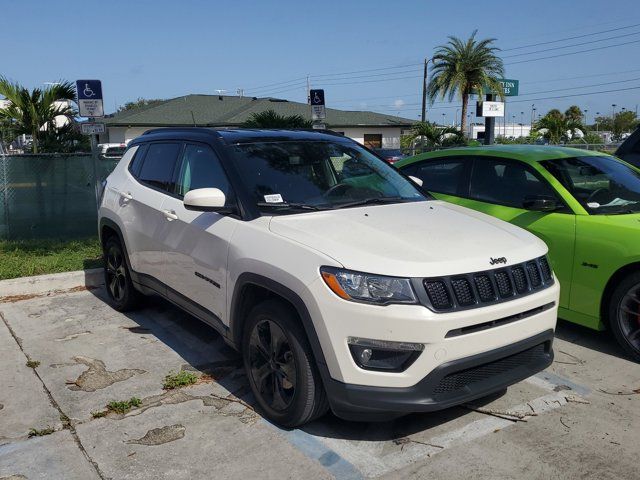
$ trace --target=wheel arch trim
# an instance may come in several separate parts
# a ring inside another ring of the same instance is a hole
[[[326,373],[326,363],[324,354],[310,314],[308,309],[301,297],[291,289],[274,280],[255,273],[245,272],[239,276],[236,282],[232,298],[229,321],[229,325],[231,333],[231,338],[236,348],[240,349],[242,336],[244,318],[240,318],[241,312],[242,293],[247,286],[256,286],[267,290],[276,295],[281,297],[292,305],[299,317],[313,352],[316,363],[319,367],[321,374]]]

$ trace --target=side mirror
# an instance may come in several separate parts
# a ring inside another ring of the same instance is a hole
[[[528,210],[545,212],[549,212],[558,209],[558,205],[556,201],[553,197],[541,195],[537,195],[533,196],[526,196],[523,202],[523,207]]]
[[[416,184],[421,187],[423,186],[423,182],[421,179],[414,176],[408,176],[408,178]]]
[[[186,209],[200,211],[220,211],[225,209],[226,196],[219,188],[201,188],[197,189],[191,190],[184,196],[183,203]]]

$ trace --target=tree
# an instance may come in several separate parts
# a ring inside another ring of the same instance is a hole
[[[575,105],[571,105],[565,112],[565,117],[571,120],[578,122],[582,122],[583,117],[583,113],[581,109],[577,106]]]
[[[154,106],[164,102],[164,99],[146,99],[139,97],[137,100],[128,102],[121,106],[117,109],[117,113],[131,110],[143,107]]]
[[[418,122],[412,126],[410,134],[403,137],[404,148],[413,150],[417,149],[421,151],[428,149],[445,146],[452,146],[456,144],[464,144],[464,138],[459,130],[453,127],[442,127],[430,122]]]
[[[466,127],[465,122],[468,106],[469,96],[476,93],[480,98],[484,89],[495,92],[503,99],[503,89],[498,79],[504,76],[503,62],[495,53],[501,49],[492,45],[495,39],[491,38],[480,40],[476,40],[477,29],[466,42],[456,37],[449,36],[449,41],[444,45],[437,47],[433,60],[433,67],[427,90],[427,94],[431,104],[439,96],[443,99],[448,96],[450,102],[457,96],[462,100],[461,121],[461,133],[464,137]]]
[[[22,134],[32,135],[33,153],[38,153],[40,144],[49,131],[57,130],[56,123],[56,117],[66,117],[70,123],[75,115],[75,111],[70,102],[75,99],[75,88],[70,82],[62,81],[42,89],[36,88],[30,91],[26,88],[5,78],[0,75],[0,93],[10,102],[6,107],[0,109],[0,122],[8,126],[12,138]]]
[[[579,120],[575,120],[556,109],[552,109],[543,117],[534,124],[534,129],[551,143],[569,142],[578,132],[585,133],[585,128]]]
[[[312,127],[312,122],[299,115],[292,115],[286,116],[280,115],[273,110],[267,110],[257,113],[253,113],[250,118],[240,125],[244,128],[262,128],[285,129],[304,129]]]
[[[638,120],[634,111],[624,111],[623,112],[619,112],[615,115],[613,123],[613,136],[615,140],[621,140],[623,134],[633,131],[638,125]]]

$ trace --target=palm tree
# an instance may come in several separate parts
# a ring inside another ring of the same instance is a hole
[[[433,67],[427,90],[427,94],[431,103],[439,96],[443,99],[448,96],[450,102],[457,96],[462,100],[461,119],[461,134],[465,136],[466,126],[464,120],[467,114],[469,96],[473,94],[481,96],[485,88],[492,92],[498,92],[499,97],[504,98],[503,88],[497,79],[504,77],[503,61],[495,53],[501,49],[492,45],[495,39],[491,38],[480,40],[476,40],[477,29],[466,42],[456,37],[449,36],[449,41],[444,45],[437,47],[433,60]]]
[[[292,115],[286,116],[280,115],[273,110],[268,110],[256,113],[253,113],[250,118],[241,124],[242,127],[247,128],[262,128],[285,129],[303,129],[312,127],[312,122],[299,115]]]
[[[33,153],[38,153],[39,145],[46,135],[47,131],[56,131],[56,117],[62,116],[66,117],[71,121],[76,113],[70,102],[75,99],[75,88],[70,82],[64,81],[58,82],[43,89],[37,88],[30,91],[26,88],[5,78],[0,75],[0,94],[9,102],[6,107],[0,109],[0,121],[8,125],[14,137],[21,134],[27,134],[32,136],[33,146]]]
[[[573,118],[569,109],[565,115],[560,111],[556,109],[552,109],[543,117],[534,124],[534,129],[551,143],[569,142],[578,132],[583,133],[587,131],[580,121]]]
[[[414,150],[418,145],[421,152],[425,148],[435,148],[443,146],[451,141],[455,143],[457,139],[462,138],[460,131],[454,127],[446,126],[442,127],[430,122],[418,122],[412,126],[410,134],[403,138],[406,146]]]

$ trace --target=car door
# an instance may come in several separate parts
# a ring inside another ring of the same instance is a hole
[[[206,320],[211,320],[209,313],[223,321],[226,309],[227,262],[230,239],[240,220],[231,216],[217,213],[189,210],[184,207],[183,198],[188,191],[199,188],[218,188],[226,194],[228,206],[235,203],[234,195],[220,160],[208,145],[191,143],[187,143],[181,155],[174,177],[175,184],[173,195],[166,198],[162,205],[166,228],[163,238],[164,262],[163,281],[168,288],[167,296],[172,300],[193,308]]]
[[[552,266],[561,284],[560,307],[569,308],[575,249],[576,216],[542,176],[525,163],[515,160],[493,157],[475,156],[467,184],[468,188],[456,203],[496,217],[526,229],[543,240],[549,248],[549,255]],[[554,211],[535,211],[525,207],[525,199],[544,196],[554,198],[560,207]]]
[[[129,174],[120,189],[121,200],[119,216],[122,220],[126,238],[126,244],[132,268],[136,272],[158,279],[162,278],[163,262],[163,231],[166,220],[162,208],[162,203],[173,188],[172,181],[174,168],[182,145],[178,141],[147,144],[140,148],[129,167]]]

